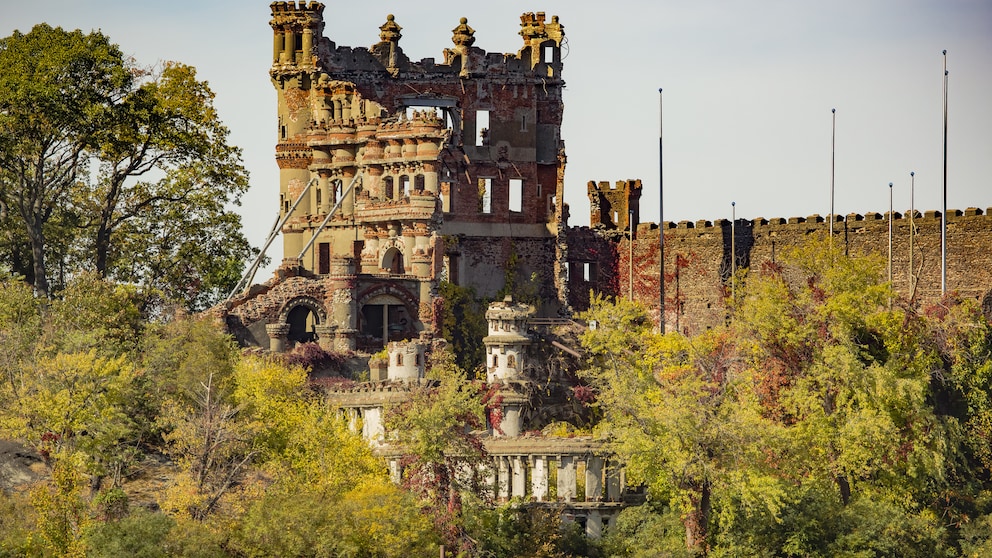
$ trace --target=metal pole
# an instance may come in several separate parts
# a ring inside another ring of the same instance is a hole
[[[832,118],[832,130],[831,153],[831,170],[830,193],[830,214],[829,237],[829,244],[832,254],[832,239],[834,231],[834,198],[835,176],[835,142],[836,120],[836,108],[831,108]]]
[[[889,285],[892,286],[892,183],[889,181]],[[892,310],[892,295],[889,295],[889,310]]]
[[[946,49],[942,52],[944,59],[943,107],[943,201],[941,217],[941,291],[942,295],[946,294],[947,284],[947,241],[946,237],[947,219],[947,142],[948,120],[948,78]]]
[[[915,290],[914,252],[914,246],[915,228],[914,224],[915,210],[915,172],[911,170],[911,198],[910,221],[910,235],[909,244],[910,248],[909,259],[909,275],[910,297],[913,297]]]
[[[230,292],[225,300],[230,300],[233,296],[239,292],[241,288],[249,286],[262,260],[265,256],[265,252],[288,220],[309,190],[312,185],[317,181],[317,178],[312,178],[306,185],[303,190],[283,217],[276,224],[255,260],[243,277]]]
[[[735,300],[736,260],[735,230],[736,216],[735,201],[732,201],[731,243],[731,267],[732,305]]]
[[[659,317],[660,333],[664,334],[666,329],[665,318],[665,266],[664,243],[664,234],[665,228],[664,224],[663,181],[663,99],[662,88],[658,88],[659,96],[659,259],[660,263],[659,292]]]
[[[629,210],[628,215],[629,245],[629,299],[633,302],[633,275],[634,271],[633,260],[633,242],[634,238],[633,215],[633,210]]]

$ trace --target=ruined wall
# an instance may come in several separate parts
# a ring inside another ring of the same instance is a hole
[[[346,350],[375,350],[391,341],[435,334],[441,309],[436,290],[441,279],[474,288],[479,297],[490,297],[508,286],[542,302],[542,311],[552,315],[565,308],[567,285],[562,281],[565,213],[563,198],[564,145],[561,139],[563,25],[541,12],[520,15],[521,49],[515,53],[489,53],[475,46],[475,30],[461,17],[439,59],[410,60],[401,47],[402,27],[391,14],[379,28],[379,41],[369,47],[340,46],[324,35],[324,3],[279,1],[271,3],[273,46],[269,75],[277,94],[277,140],[275,158],[280,170],[279,224],[286,260],[278,280],[226,304],[226,322],[245,344],[269,345],[274,351],[308,339]]]
[[[730,220],[665,223],[666,323],[668,331],[675,329],[691,334],[724,322],[728,318],[724,300],[730,293],[731,245],[736,247],[736,266],[756,269],[766,262],[776,262],[785,252],[802,245],[812,235],[827,235],[830,223],[816,214],[805,218],[737,220],[732,241]],[[630,258],[626,231],[599,229],[574,229],[569,232],[569,265],[572,283],[570,302],[577,311],[588,307],[588,288],[614,296],[629,296]],[[985,211],[970,207],[966,211],[950,210],[947,221],[948,256],[947,290],[992,305],[992,207]],[[939,300],[941,294],[940,217],[938,212],[916,213],[913,222],[915,228],[913,264],[917,272],[916,298],[925,304]],[[648,306],[657,321],[659,302],[659,229],[653,222],[637,226],[633,254],[633,297]],[[888,257],[889,227],[888,214],[869,213],[865,215],[852,214],[838,220],[834,228],[834,242],[848,254],[874,254],[884,259]],[[911,284],[909,263],[910,216],[896,213],[893,220],[893,285],[900,296],[909,297]],[[577,280],[575,273],[587,263],[592,263],[599,269],[591,281]]]

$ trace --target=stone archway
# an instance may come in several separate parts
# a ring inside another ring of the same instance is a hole
[[[322,304],[317,300],[311,297],[299,297],[291,300],[284,305],[279,316],[279,323],[288,326],[286,340],[292,343],[303,343],[316,341],[317,337],[316,330],[318,325],[326,323],[326,312]]]

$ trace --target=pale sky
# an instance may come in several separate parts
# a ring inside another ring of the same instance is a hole
[[[992,0],[753,0],[593,0],[458,2],[436,0],[325,2],[325,35],[340,46],[369,47],[378,41],[379,27],[392,12],[403,29],[400,44],[410,59],[443,58],[442,50],[451,47],[451,31],[463,15],[475,30],[476,46],[491,52],[516,52],[523,44],[518,34],[520,13],[536,10],[559,16],[567,38],[563,74],[566,83],[563,133],[568,159],[565,188],[573,225],[588,225],[587,181],[643,180],[641,221],[657,221],[659,210],[659,87],[664,89],[664,197],[666,221],[730,218],[733,200],[740,218],[826,215],[830,212],[831,108],[837,108],[835,210],[841,214],[889,210],[889,182],[893,182],[895,211],[907,211],[910,203],[910,171],[916,171],[916,209],[941,209],[943,49],[949,73],[948,208],[992,208]],[[273,156],[276,139],[276,97],[268,76],[272,48],[269,2],[236,1],[0,0],[0,36],[44,22],[70,29],[100,29],[142,64],[174,59],[195,66],[217,95],[215,103],[250,172],[251,188],[240,209],[250,242],[260,247],[278,210],[278,172]],[[268,251],[276,266],[281,258],[281,240]]]

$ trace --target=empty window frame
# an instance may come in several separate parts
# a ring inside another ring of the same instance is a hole
[[[543,49],[543,63],[550,64],[554,62],[554,53],[555,47],[551,46],[545,46]]]
[[[523,180],[519,178],[510,178],[508,191],[509,195],[508,199],[509,209],[512,212],[522,212],[523,192]]]
[[[478,110],[476,113],[476,146],[483,146],[489,144],[488,138],[490,123],[490,115],[488,110]]]
[[[479,196],[479,211],[484,214],[492,214],[492,198],[493,178],[480,178],[478,182]]]

